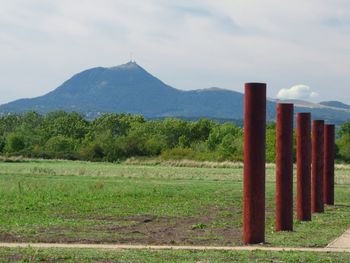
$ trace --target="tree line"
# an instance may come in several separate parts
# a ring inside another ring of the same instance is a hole
[[[62,111],[58,111],[43,115],[33,112],[18,114],[13,114],[0,117],[0,151],[2,155],[11,156],[21,156],[33,158],[62,159],[117,162],[130,157],[159,157],[165,159],[190,159],[202,161],[206,160],[213,161],[243,161],[243,128],[229,122],[221,123],[206,119],[201,119],[197,121],[190,121],[174,118],[169,118],[161,120],[147,120],[140,115],[120,114],[104,114],[93,120],[87,120],[76,112],[70,113]],[[337,138],[336,157],[338,161],[350,161],[350,122],[346,122],[338,129]],[[275,123],[267,124],[266,143],[267,149],[266,156],[268,162],[275,162]]]

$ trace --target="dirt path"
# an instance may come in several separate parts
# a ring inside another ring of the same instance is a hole
[[[317,248],[308,248],[286,247],[276,247],[254,246],[225,247],[198,246],[158,246],[136,245],[125,245],[91,244],[65,244],[43,243],[0,243],[0,247],[7,248],[42,248],[46,249],[50,248],[85,249],[117,250],[132,249],[139,249],[162,250],[168,249],[179,250],[211,250],[234,251],[252,251],[256,250],[267,251],[288,251],[311,252],[345,252],[350,253],[350,248],[339,248],[335,247]]]
[[[341,236],[330,243],[327,247],[323,248],[312,248],[290,247],[270,247],[258,245],[254,246],[221,247],[219,246],[173,246],[163,245],[165,246],[155,245],[140,245],[96,244],[74,244],[52,243],[0,243],[0,248],[40,248],[47,249],[52,248],[75,249],[90,249],[113,250],[138,249],[163,250],[169,249],[178,250],[211,250],[234,251],[252,251],[256,250],[265,251],[285,251],[308,252],[343,252],[350,253],[350,228]]]

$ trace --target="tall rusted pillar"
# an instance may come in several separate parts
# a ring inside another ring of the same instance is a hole
[[[277,112],[276,143],[276,231],[293,231],[293,121],[294,117],[293,108],[293,104],[277,104]]]
[[[323,194],[323,180],[324,158],[324,120],[314,120],[312,130],[312,211],[315,213],[324,213]]]
[[[297,219],[300,221],[310,221],[312,216],[311,209],[311,113],[298,113],[297,116],[297,202],[296,206],[297,210]]]
[[[245,83],[245,98],[244,121],[244,186],[243,209],[243,242],[246,244],[253,244],[265,242],[265,159],[266,155],[265,151],[266,145],[266,84],[260,83]]]
[[[335,141],[335,125],[325,125],[324,130],[324,193],[323,198],[324,204],[333,205],[334,205],[334,163]]]

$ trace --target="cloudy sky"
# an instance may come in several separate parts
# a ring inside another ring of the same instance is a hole
[[[131,52],[137,63],[168,84],[180,89],[191,89],[206,88],[214,86],[243,92],[243,83],[249,81],[268,82],[268,95],[272,97],[309,99],[313,101],[337,99],[350,104],[350,0],[297,0],[289,1],[267,0],[141,0],[0,0],[0,104],[19,98],[38,96],[54,89],[71,76],[85,69],[97,66],[115,66],[129,61]]]

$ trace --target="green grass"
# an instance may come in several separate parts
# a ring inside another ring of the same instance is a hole
[[[279,252],[257,251],[252,252],[236,251],[194,251],[164,250],[160,251],[142,250],[125,250],[109,251],[85,249],[4,249],[0,249],[0,261],[3,262],[238,262],[242,263],[259,262],[274,262],[279,263],[283,262],[296,263],[308,262],[312,263],[317,262],[321,263],[326,262],[345,263],[349,262],[350,253],[324,253],[302,252]]]
[[[0,163],[0,239],[4,241],[106,243],[197,245],[241,245],[242,209],[242,168],[201,168],[158,166],[147,166],[59,161],[30,161],[15,163]],[[275,233],[274,228],[275,186],[273,166],[267,169],[266,218],[266,240],[269,246],[291,246],[322,247],[344,232],[350,225],[350,184],[350,174],[347,166],[337,170],[336,207],[326,207],[326,213],[314,215],[312,222],[304,223],[295,222],[294,232]]]

